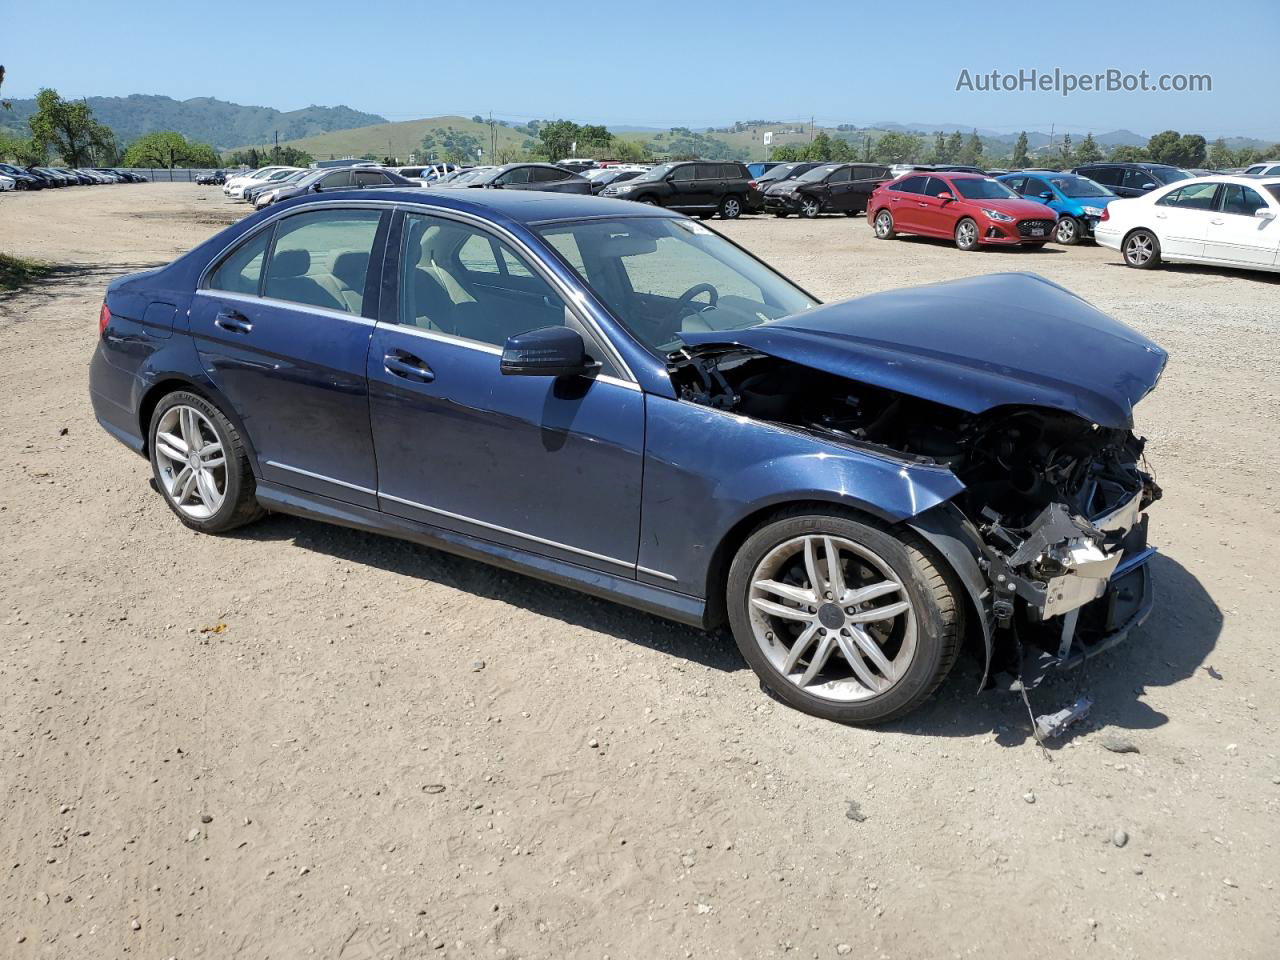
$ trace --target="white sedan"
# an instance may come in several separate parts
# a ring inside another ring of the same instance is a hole
[[[0,173],[0,191],[10,191],[15,189],[16,185],[15,179]]]
[[[1280,272],[1280,177],[1210,176],[1179,181],[1139,197],[1111,201],[1095,229],[1095,240],[1101,245],[1120,251],[1127,265],[1143,269],[1155,267],[1162,261],[1194,263]]]

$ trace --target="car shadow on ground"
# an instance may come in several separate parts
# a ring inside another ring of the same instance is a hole
[[[1067,252],[1065,248],[1046,243],[1038,247],[1030,246],[981,245],[972,253],[1027,256],[1050,255],[1059,255]],[[941,247],[955,247],[954,241],[944,238],[901,234],[894,237],[894,241],[914,245]]]
[[[1171,557],[1159,553],[1150,561],[1156,602],[1150,618],[1119,645],[1090,660],[1075,670],[1052,673],[1027,695],[1034,715],[1055,713],[1083,695],[1094,702],[1088,718],[1045,744],[1050,750],[1062,748],[1076,738],[1104,727],[1134,731],[1154,730],[1168,722],[1168,717],[1143,700],[1148,688],[1169,686],[1188,679],[1203,669],[1207,679],[1220,676],[1209,661],[1224,623],[1221,611],[1195,575]],[[1018,746],[1034,739],[1027,707],[1018,693],[995,688],[975,695],[982,669],[974,656],[963,656],[938,696],[918,711],[883,729],[904,734],[967,737],[992,733],[1001,746]]]
[[[1235,279],[1243,276],[1261,283],[1276,285],[1280,284],[1280,272],[1267,271],[1259,269],[1253,270],[1237,267],[1221,267],[1204,264],[1172,263],[1164,262],[1150,272],[1155,274],[1166,273],[1191,277],[1215,277],[1225,279]],[[1107,262],[1105,266],[1133,270],[1121,260]]]
[[[667,655],[726,672],[749,669],[729,636],[709,633],[551,583],[411,542],[276,513],[262,521],[227,535],[258,540],[290,540],[297,546],[356,564],[369,565],[407,577],[438,584],[531,611],[536,614],[636,644]]]
[[[228,536],[259,540],[282,540],[350,563],[370,565],[401,575],[467,592],[725,672],[740,672],[748,669],[727,631],[704,632],[603,599],[418,544],[276,513]],[[1072,671],[1051,674],[1028,695],[1035,715],[1055,712],[1083,695],[1094,701],[1090,717],[1046,744],[1053,750],[1081,735],[1105,726],[1134,730],[1156,729],[1169,720],[1142,699],[1148,687],[1168,686],[1195,675],[1213,651],[1223,623],[1222,613],[1195,576],[1173,558],[1157,554],[1151,561],[1157,603],[1148,621],[1121,644]],[[966,650],[935,698],[905,718],[880,728],[882,732],[932,736],[969,737],[993,734],[1002,746],[1019,746],[1033,739],[1029,714],[1020,694],[997,689],[978,692],[982,670],[976,651]],[[1206,677],[1218,676],[1209,664]]]

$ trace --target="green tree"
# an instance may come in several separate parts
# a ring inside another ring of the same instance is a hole
[[[1029,146],[1028,137],[1026,131],[1021,131],[1015,143],[1010,161],[1012,166],[1016,168],[1025,168],[1030,165]]]
[[[575,151],[579,154],[585,154],[607,150],[613,139],[607,128],[601,125],[579,125],[571,121],[561,119],[543,123],[537,131],[547,158],[554,162],[565,158]]]
[[[821,132],[811,141],[805,151],[806,159],[812,161],[819,161],[823,162],[831,160],[832,143],[831,139],[827,133]]]
[[[1218,138],[1213,143],[1208,153],[1207,160],[1209,167],[1220,170],[1232,167],[1236,164],[1236,158],[1232,151],[1227,147],[1226,141],[1222,138]]]
[[[1156,134],[1149,138],[1146,149],[1148,155],[1151,161],[1161,163],[1177,163],[1176,157],[1180,156],[1180,148],[1181,136],[1176,130],[1166,130]]]
[[[958,162],[966,165],[981,166],[983,161],[983,143],[975,129],[967,139],[959,155]]]
[[[946,135],[940,130],[935,132],[933,148],[931,156],[931,162],[936,163],[946,163]]]
[[[796,162],[804,159],[804,148],[798,145],[790,144],[783,144],[772,148],[770,155],[771,161],[784,162]]]
[[[1090,131],[1081,142],[1076,151],[1075,159],[1077,165],[1092,163],[1102,160],[1103,153]]]
[[[1205,138],[1199,134],[1185,134],[1180,138],[1179,145],[1180,166],[1199,168],[1204,166],[1207,155],[1207,144]]]
[[[1072,139],[1069,133],[1065,133],[1062,141],[1054,159],[1059,168],[1066,169],[1074,165],[1075,152],[1073,146]]]
[[[484,123],[483,118],[479,115],[473,115],[471,119],[473,123],[479,124]]]
[[[2,99],[0,99],[0,109],[11,110],[12,107],[10,102]],[[5,74],[5,70],[2,64],[0,66],[0,88],[2,88]]]
[[[128,167],[163,167],[171,169],[177,166],[216,167],[221,166],[221,157],[207,144],[187,141],[180,133],[168,131],[147,134],[130,144],[124,155],[123,164]]]
[[[1137,146],[1121,145],[1113,149],[1108,159],[1112,162],[1141,162],[1151,160],[1146,148]]]
[[[96,121],[87,103],[80,101],[65,101],[54,90],[46,88],[39,91],[36,98],[37,111],[28,118],[34,146],[45,157],[52,151],[70,167],[89,166],[100,156],[113,158],[117,152],[114,135],[110,128]]]
[[[639,163],[652,161],[652,152],[642,143],[635,141],[614,137],[611,142],[609,150],[610,155],[613,159]]]
[[[874,152],[874,158],[880,163],[898,163],[913,162],[923,153],[923,142],[920,137],[913,134],[894,131],[885,134],[875,145]]]
[[[946,140],[946,159],[942,162],[949,163],[958,163],[964,146],[964,141],[962,136],[958,130],[948,136]]]
[[[857,159],[857,154],[853,147],[846,139],[837,137],[832,140],[830,156],[831,161],[836,162],[850,162]]]

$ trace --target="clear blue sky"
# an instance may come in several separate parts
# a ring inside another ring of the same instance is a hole
[[[586,0],[582,2],[393,2],[217,3],[134,0],[121,5],[65,0],[54,7],[0,1],[0,61],[9,70],[4,95],[24,98],[49,85],[65,96],[155,93],[180,98],[203,96],[288,110],[312,104],[343,104],[398,120],[452,113],[518,120],[559,117],[617,125],[705,127],[754,118],[868,124],[876,121],[977,126],[1004,132],[1022,129],[1101,132],[1123,127],[1145,135],[1163,129],[1280,139],[1280,113],[1275,104],[1275,63],[1280,44],[1280,1],[1237,0],[1221,5],[1170,0],[1141,4],[1078,2],[1047,5],[833,0],[701,2]],[[1213,88],[1209,93],[987,93],[955,91],[962,68],[976,73],[1056,68],[1076,73],[1103,71],[1210,74]],[[269,11],[256,28],[252,10]]]

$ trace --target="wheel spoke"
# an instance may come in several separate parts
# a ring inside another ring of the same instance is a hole
[[[910,603],[906,601],[900,601],[880,607],[873,607],[859,611],[849,617],[849,622],[857,624],[875,622],[891,619],[910,610]]]
[[[824,537],[824,550],[827,562],[827,583],[831,598],[838,602],[845,592],[845,586],[842,565],[838,549],[830,537]]]
[[[188,451],[187,442],[180,437],[172,433],[156,431],[157,450],[164,451],[159,445],[162,443],[175,453],[165,453],[173,459],[185,461]]]
[[[783,674],[789,674],[793,672],[802,656],[810,647],[819,630],[819,626],[816,622],[810,624],[796,639],[789,651],[783,666]]]
[[[840,602],[844,604],[853,604],[864,603],[896,592],[900,589],[900,585],[892,581],[885,580],[874,584],[853,589],[846,594]]]
[[[804,542],[804,561],[806,573],[809,579],[811,588],[818,597],[828,590],[820,572],[816,549],[816,537],[805,537]]]
[[[817,596],[812,590],[773,580],[762,580],[752,583],[755,589],[801,604],[815,605],[819,602]]]
[[[788,606],[761,598],[751,598],[751,604],[761,611],[771,615],[793,620],[808,621],[814,616],[806,610]]]
[[[178,473],[174,475],[170,485],[169,492],[172,497],[180,503],[182,499],[182,492],[185,488],[187,483],[190,479],[191,467],[185,464]]]
[[[896,679],[893,663],[887,658],[877,642],[863,627],[855,626],[850,629],[857,646],[876,667],[887,680],[891,681]]]
[[[197,485],[197,472],[188,467],[184,471],[187,475],[186,479],[176,497],[176,503],[181,504],[187,501],[195,490]]]
[[[852,638],[842,633],[837,638],[842,653],[858,680],[869,690],[876,691],[884,687],[884,682],[876,677],[868,667],[857,645]]]
[[[823,636],[808,666],[799,681],[801,686],[807,686],[824,668],[836,644],[832,637],[828,634]]]
[[[205,469],[200,469],[196,473],[198,493],[201,501],[213,512],[220,504],[220,499],[215,482],[211,473]]]

